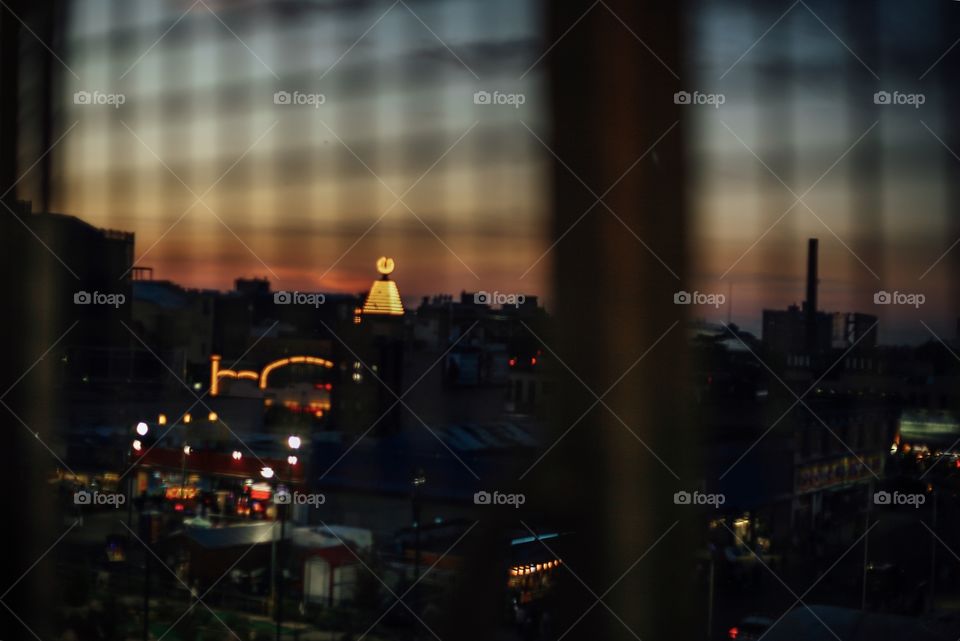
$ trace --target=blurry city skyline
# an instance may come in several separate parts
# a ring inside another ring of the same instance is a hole
[[[548,639],[764,639],[778,641],[946,641],[960,633],[960,305],[960,180],[960,5],[959,1],[826,0],[0,0],[0,177],[0,241],[8,275],[0,400],[15,488],[0,621],[7,638],[198,641],[202,639],[541,641]]]
[[[536,2],[290,3],[160,3],[96,1],[72,5],[63,88],[62,141],[57,144],[52,209],[98,225],[137,233],[137,265],[153,267],[156,276],[194,287],[228,289],[237,277],[267,277],[277,289],[360,292],[369,285],[375,256],[393,255],[405,298],[480,289],[538,294],[550,307],[551,242],[566,231],[549,229],[550,126],[545,56],[549,55]],[[731,293],[732,308],[696,310],[709,321],[730,320],[758,333],[762,308],[782,308],[803,299],[805,238],[821,238],[821,309],[878,313],[883,343],[929,340],[918,319],[946,338],[955,336],[956,318],[949,299],[949,261],[933,262],[953,244],[944,189],[955,154],[943,142],[946,114],[939,61],[953,41],[938,35],[940,6],[930,2],[907,23],[881,9],[874,43],[853,30],[844,7],[796,4],[770,8],[768,17],[724,3],[700,6],[692,31],[689,91],[721,93],[725,102],[718,108],[694,105],[692,261],[677,289]],[[877,290],[922,292],[927,301],[921,310],[873,306]],[[873,94],[880,90],[923,93],[924,105],[875,105]],[[76,91],[123,94],[121,106],[73,104]],[[274,104],[277,91],[323,94],[321,106]],[[475,104],[476,91],[521,94],[521,106]],[[878,155],[876,183],[859,182],[856,164],[859,154]],[[650,153],[639,162],[658,162],[655,141],[672,133],[669,123],[651,123]],[[661,60],[664,76],[681,72],[679,61]],[[662,276],[672,278],[683,266],[664,265]],[[612,216],[599,204],[588,216]],[[577,243],[576,228],[558,242]],[[588,185],[599,196],[610,186]]]

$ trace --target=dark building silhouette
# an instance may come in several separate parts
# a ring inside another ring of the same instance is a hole
[[[376,435],[396,434],[403,425],[404,406],[397,400],[404,392],[405,311],[396,282],[390,278],[395,266],[393,259],[382,257],[376,262],[380,278],[374,281],[362,304],[355,308],[351,323],[343,325],[343,339],[346,345],[337,340],[338,365],[341,382],[334,396],[334,415],[342,430],[362,432],[369,431]]]
[[[763,310],[762,331],[762,342],[767,352],[784,360],[787,365],[797,367],[818,367],[826,365],[833,350],[846,350],[851,348],[857,354],[876,347],[877,325],[877,316],[857,312],[843,313],[829,313],[818,310],[818,240],[812,237],[808,242],[806,289],[806,298],[801,307],[792,304],[785,310]]]

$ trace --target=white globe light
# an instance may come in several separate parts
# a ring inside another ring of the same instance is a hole
[[[189,455],[191,452],[191,447],[188,445],[184,445],[183,450],[184,454]]]
[[[148,433],[149,429],[147,423],[143,422],[139,422],[136,426],[136,431],[140,436],[144,436]]]
[[[142,450],[142,445],[141,440],[137,439],[133,441],[132,446],[134,450],[138,452]]]
[[[263,477],[268,479],[273,477],[274,475],[274,471],[269,467],[263,467],[261,470],[261,474]]]
[[[288,446],[292,449],[297,449],[301,446],[301,441],[300,437],[295,435],[291,435],[288,439]]]
[[[239,450],[234,450],[232,453],[232,458],[235,460],[241,460],[242,456],[242,454]]]
[[[295,456],[291,455],[292,456],[288,456],[287,461],[289,465],[296,465],[299,459]]]

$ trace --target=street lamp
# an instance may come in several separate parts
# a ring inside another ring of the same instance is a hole
[[[180,490],[179,494],[181,499],[185,499],[186,471],[186,457],[191,453],[191,449],[188,444],[184,444],[182,451],[183,452],[182,459],[182,464],[181,483]]]
[[[242,453],[238,450],[234,450],[232,453],[232,458],[237,461],[241,460],[242,456]]]
[[[128,476],[128,527],[132,525],[132,516],[134,493],[134,475]],[[143,421],[139,421],[135,427],[136,434],[141,437],[145,437],[149,431],[149,425]],[[144,442],[139,438],[135,438],[132,442],[131,446],[133,451],[138,455],[143,454]],[[138,461],[134,460],[131,471],[135,469]],[[128,538],[128,551],[129,549],[129,536]],[[132,454],[127,455],[132,459]]]
[[[414,523],[415,537],[413,591],[414,612],[419,611],[419,592],[416,588],[419,579],[421,559],[421,487],[425,485],[426,481],[426,477],[422,468],[418,468],[415,473],[412,482],[413,489],[411,498],[412,506],[412,515]]]
[[[274,475],[274,470],[270,467],[263,467],[260,472],[262,477],[266,479],[271,479]]]
[[[276,504],[277,514],[281,525],[279,542],[274,542],[273,580],[275,599],[275,619],[276,639],[280,640],[282,628],[284,588],[283,583],[284,554],[285,525],[287,514],[287,504]],[[298,463],[298,457],[290,453],[287,458],[288,467],[287,474],[289,482],[293,483],[293,472],[292,467]],[[290,435],[287,440],[288,447],[292,450],[298,450],[302,442],[300,437],[296,435]],[[270,478],[275,474],[271,468],[266,467],[261,470],[261,474],[266,478]]]

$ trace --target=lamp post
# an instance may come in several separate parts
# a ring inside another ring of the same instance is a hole
[[[142,438],[149,433],[149,426],[144,422],[138,422],[134,429],[135,433],[141,438],[134,438],[127,452],[128,464],[130,462],[127,483],[127,533],[124,553],[128,569],[128,577],[132,582],[132,562],[130,558],[133,547],[133,510],[135,474],[139,456],[144,446]],[[144,624],[144,640],[147,641],[148,627],[148,604],[145,600],[143,612]],[[145,582],[144,592],[148,593],[148,587]]]
[[[186,472],[186,458],[191,452],[191,448],[188,443],[183,445],[182,452],[182,466],[180,496],[180,500],[185,501],[186,499],[185,494]]]
[[[284,556],[283,556],[285,532],[285,525],[288,508],[286,504],[279,504],[275,503],[281,526],[279,541],[277,545],[276,564],[280,569],[275,569],[276,613],[276,640],[280,641],[282,634],[283,602],[284,595],[283,586]],[[291,453],[287,458],[287,481],[292,487],[293,483],[293,467],[298,463],[298,457]],[[287,439],[287,445],[290,450],[297,451],[301,445],[301,438],[296,435],[290,435]],[[280,478],[278,477],[278,488]]]
[[[128,462],[133,463],[130,467],[130,475],[127,482],[128,488],[128,496],[127,500],[128,510],[127,520],[128,530],[132,527],[132,523],[134,492],[134,475],[138,460],[137,458],[142,451],[144,446],[143,439],[149,432],[149,427],[146,423],[141,421],[135,426],[135,431],[139,438],[134,438],[131,444],[131,448],[128,452]],[[129,553],[130,536],[128,532],[127,540],[128,539],[127,553]]]
[[[935,487],[932,491],[931,533],[934,534],[931,541],[931,556],[930,585],[929,600],[930,604],[929,608],[932,609],[934,606],[937,572],[936,557],[937,544],[938,542],[935,532],[937,525],[937,493]]]
[[[419,597],[418,580],[420,572],[421,556],[421,515],[422,509],[421,488],[426,482],[426,477],[422,468],[418,468],[415,473],[412,482],[413,489],[411,502],[412,504],[412,514],[414,525],[414,533],[415,537],[414,546],[414,585],[413,590],[414,612],[419,613]]]
[[[135,497],[135,477],[139,462],[139,458],[144,452],[147,442],[146,438],[150,431],[149,425],[145,421],[140,421],[135,426],[134,431],[136,435],[131,443],[130,449],[128,450],[129,474],[127,483],[128,491],[127,504],[128,508],[127,521],[128,531],[132,531],[133,523],[133,504]],[[126,553],[129,554],[131,537],[128,532],[128,543]]]
[[[128,510],[127,519],[128,532],[127,539],[127,548],[126,552],[129,553],[131,540],[130,529],[133,525],[132,521],[133,513],[134,487],[134,476],[138,457],[143,448],[143,442],[139,439],[134,439],[128,452],[128,463],[131,463],[127,483],[128,494],[127,501]]]
[[[131,462],[127,484],[128,488],[127,507],[128,505],[127,524],[128,533],[125,554],[127,558],[128,567],[132,569],[132,563],[129,556],[132,549],[134,482],[134,477],[140,456],[145,446],[145,438],[149,432],[149,425],[145,422],[141,421],[136,424],[134,429],[136,436],[131,443],[128,453],[128,458]],[[144,555],[143,612],[143,635],[144,641],[149,641],[149,605],[150,555],[145,551]],[[149,517],[144,516],[144,506],[141,510],[139,527],[143,540],[150,541],[149,535],[151,530]]]
[[[276,507],[281,525],[279,540],[277,544],[277,566],[275,570],[276,592],[276,640],[279,641],[282,637],[283,601],[284,595],[283,585],[284,557],[283,553],[284,549],[285,525],[287,504],[277,504]]]

